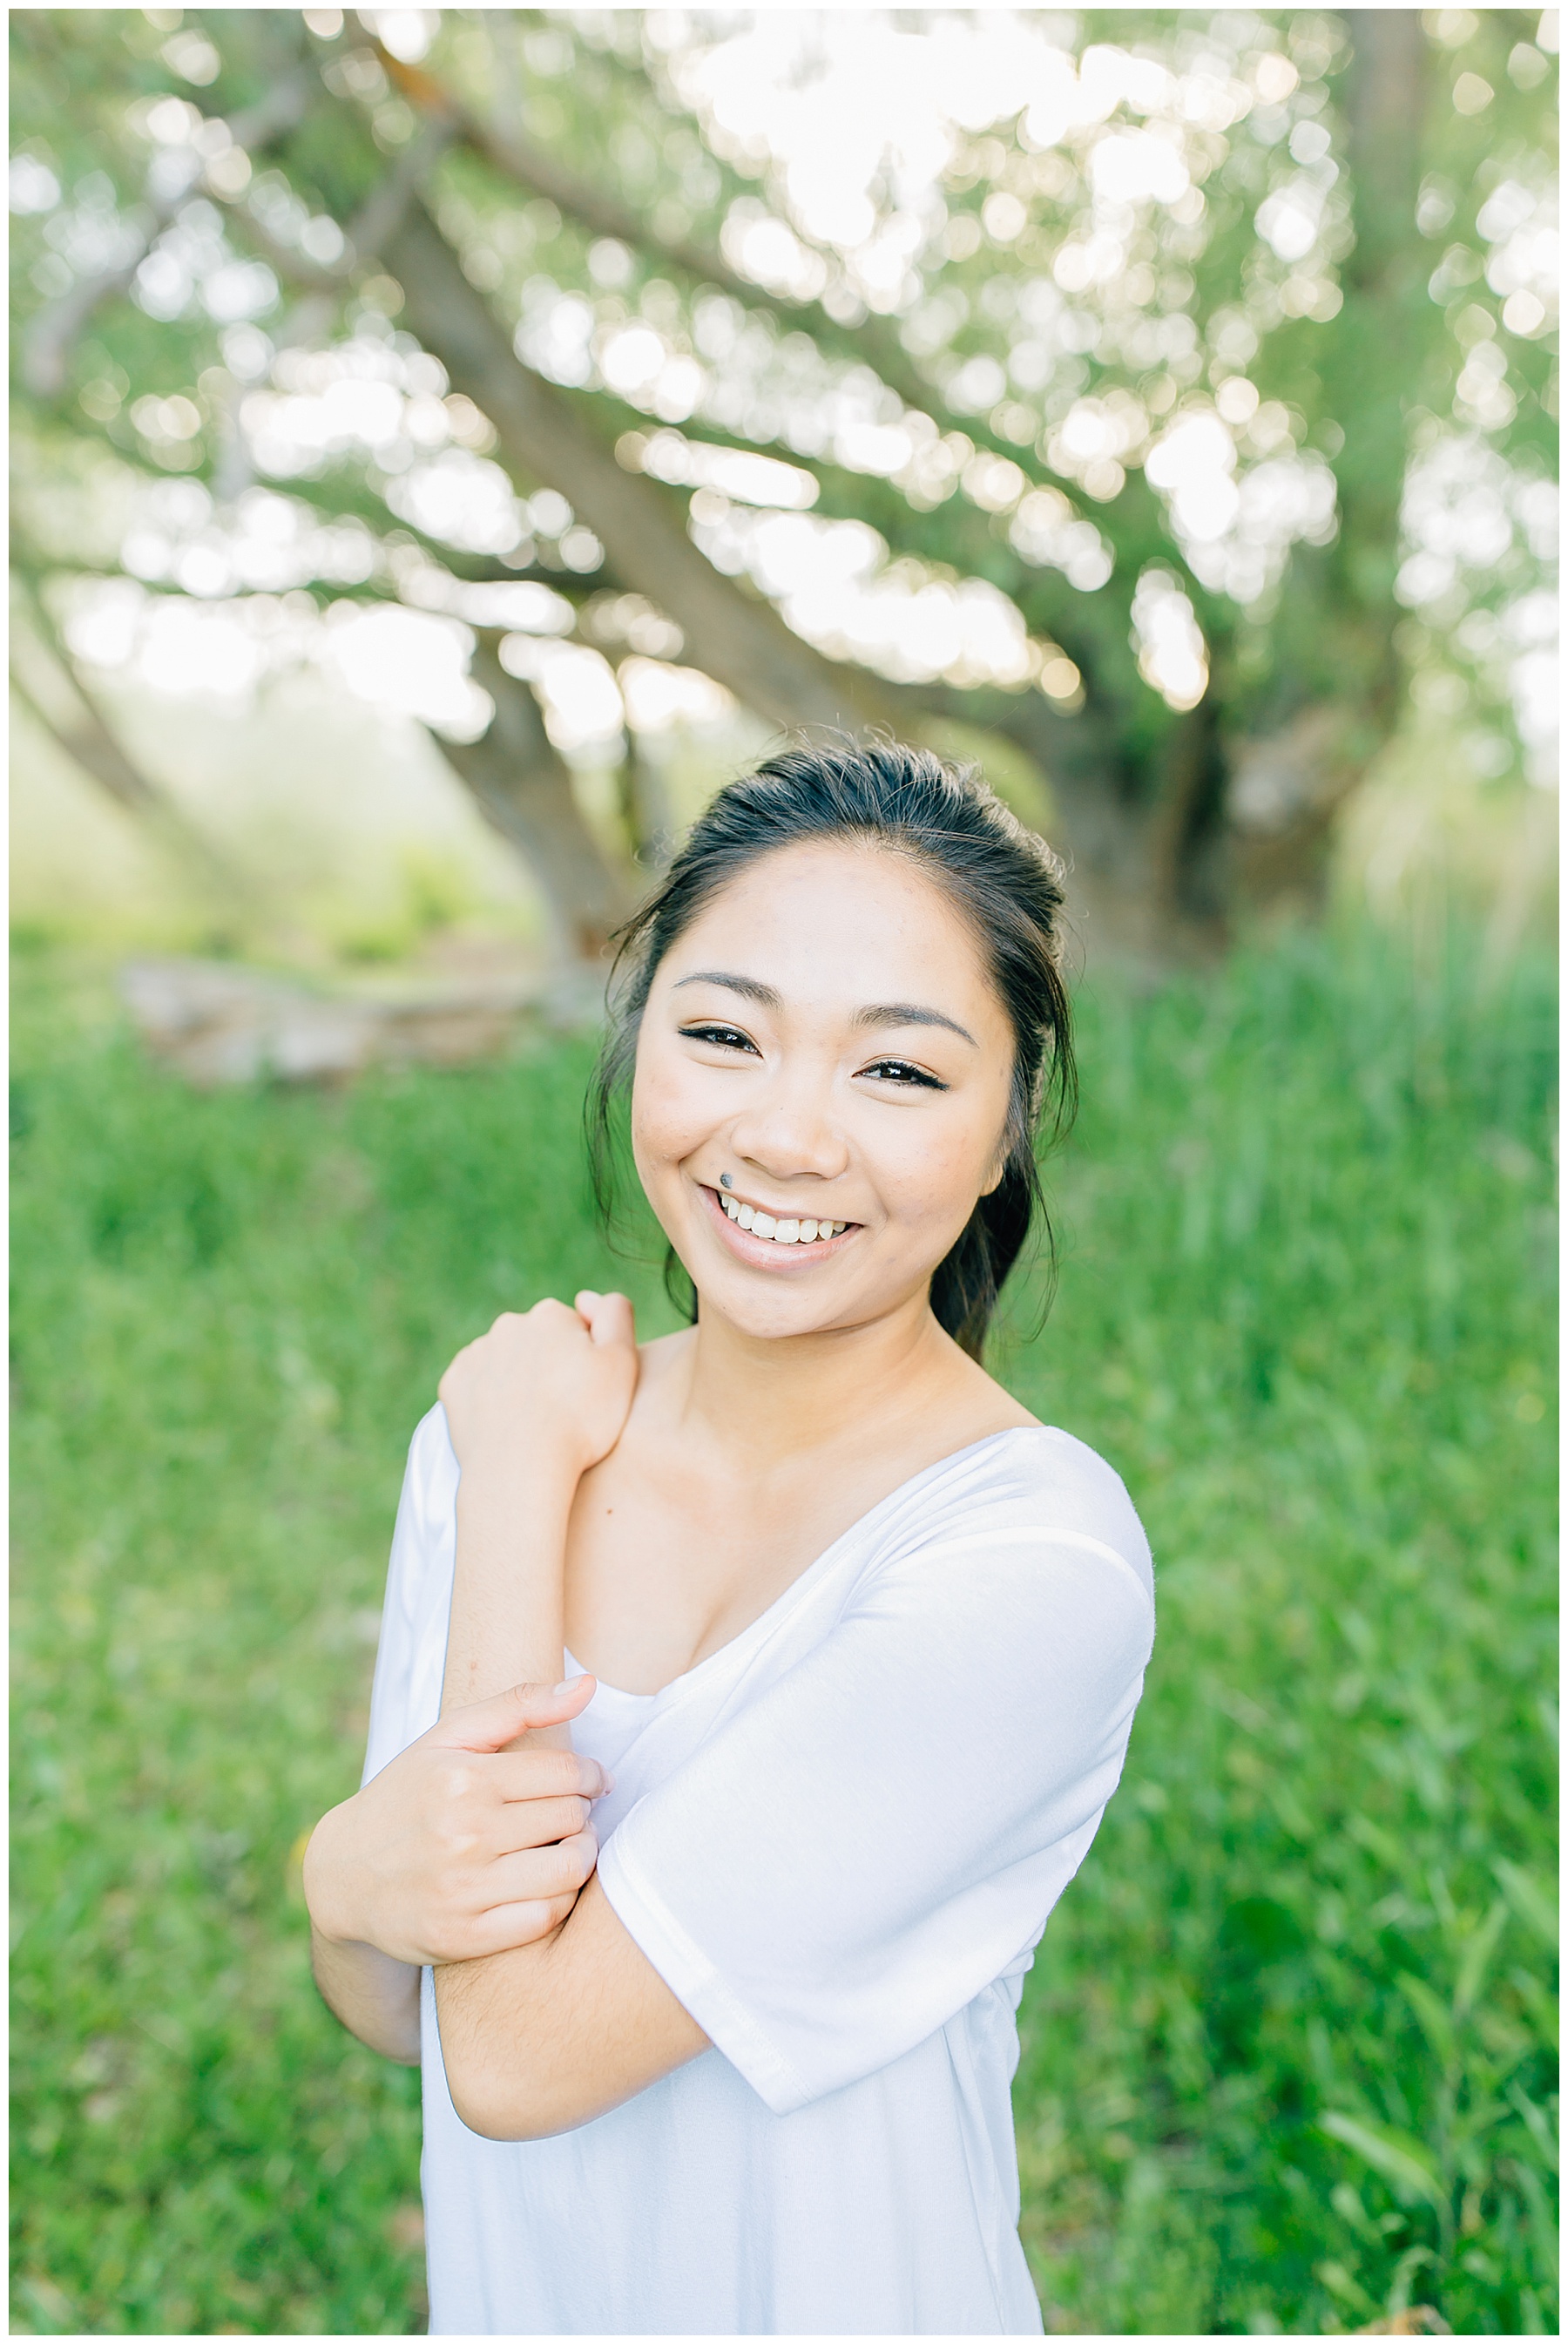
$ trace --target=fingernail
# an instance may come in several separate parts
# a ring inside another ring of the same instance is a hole
[[[553,1697],[561,1697],[572,1692],[584,1683],[590,1683],[594,1681],[587,1672],[575,1678],[563,1681],[553,1688]]]
[[[603,1787],[600,1795],[607,1795],[614,1790],[615,1784],[615,1777],[606,1770],[601,1769],[602,1783]]]

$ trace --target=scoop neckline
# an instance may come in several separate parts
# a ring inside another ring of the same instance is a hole
[[[651,1692],[638,1692],[612,1684],[588,1668],[567,1649],[563,1654],[568,1675],[575,1671],[595,1675],[596,1691],[589,1709],[603,1692],[617,1701],[648,1707],[689,1687],[776,1621],[850,1541],[867,1533],[879,1516],[931,1476],[946,1470],[994,1444],[1016,1438],[1057,1433],[1060,1428],[1039,1425],[1005,1427],[940,1459],[905,1480],[853,1521],[782,1590],[769,1607],[723,1644]]]

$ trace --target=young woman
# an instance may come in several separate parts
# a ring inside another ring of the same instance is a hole
[[[1153,1632],[1150,1553],[1116,1474],[1069,1434],[1042,1427],[979,1365],[986,1324],[1037,1206],[1036,1117],[1072,1090],[1056,864],[982,787],[921,752],[890,746],[784,754],[719,794],[632,929],[598,1106],[629,1076],[631,1141],[640,1181],[699,1300],[693,1327],[638,1349],[626,1298],[588,1293],[505,1318],[456,1359],[414,1440],[393,1548],[364,1787],[317,1826],[305,1864],[319,1985],[347,2026],[389,2056],[424,2064],[426,2208],[434,2333],[1039,2333],[1041,2320],[1021,2250],[1010,2096],[1020,1985],[1051,1906],[1081,1864],[1118,1779]]]

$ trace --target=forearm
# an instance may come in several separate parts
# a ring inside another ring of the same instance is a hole
[[[709,2046],[707,2037],[628,1935],[595,1877],[589,1880],[567,1920],[545,1939],[483,1960],[437,1967],[434,1975],[443,2062],[455,2108],[468,2128],[499,2141],[542,2138],[583,2125],[633,2096]]]
[[[325,1936],[313,1921],[311,1934],[312,1968],[323,1998],[347,2029],[368,2046],[400,2064],[417,2066],[420,2056],[419,1971],[367,1945],[336,1940]]]
[[[549,1955],[562,1931],[558,1927],[548,1939],[482,1960],[437,1966],[433,1980],[443,2067],[457,2112],[467,2127],[491,2138],[543,2137],[561,2126],[527,2121],[554,2100],[545,2033],[538,2021],[548,2006],[551,1982]]]
[[[563,1581],[566,1539],[578,1475],[557,1460],[542,1457],[464,1467],[457,1500],[457,1559],[443,1694],[443,1715],[520,1683],[552,1685],[564,1671]],[[555,1729],[548,1739],[570,1740],[565,1729]]]

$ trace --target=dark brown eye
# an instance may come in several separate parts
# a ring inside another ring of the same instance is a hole
[[[758,1055],[754,1043],[740,1029],[723,1024],[702,1024],[692,1026],[684,1026],[678,1029],[684,1037],[711,1044],[716,1046]]]
[[[882,1059],[862,1069],[863,1074],[880,1079],[911,1086],[926,1087],[944,1092],[949,1086],[929,1072],[908,1062],[896,1059]]]

